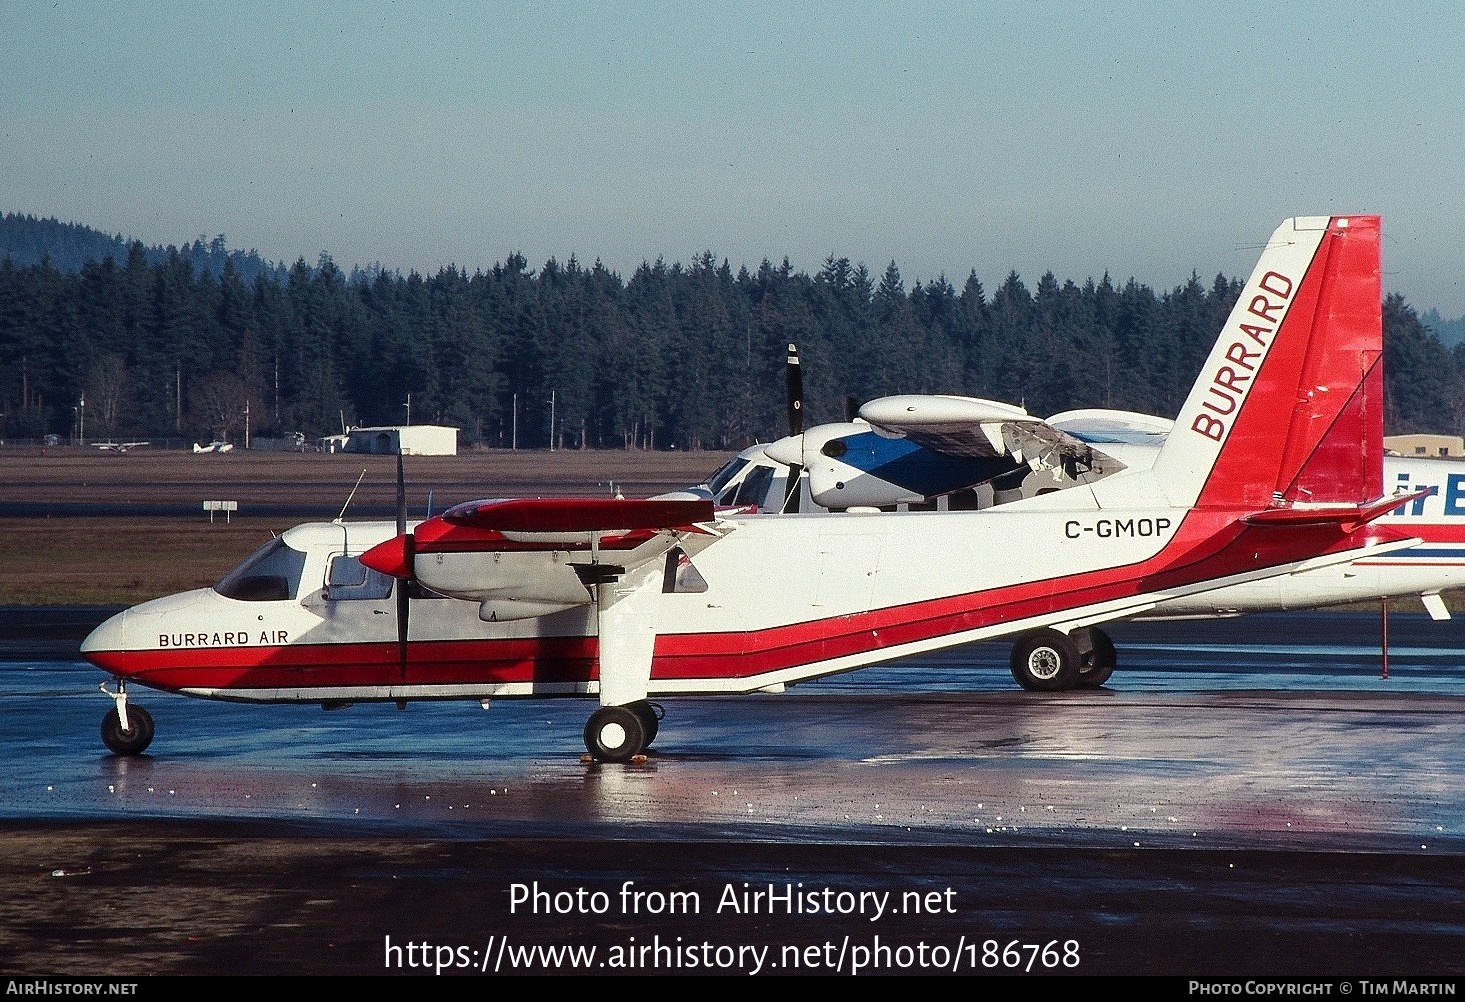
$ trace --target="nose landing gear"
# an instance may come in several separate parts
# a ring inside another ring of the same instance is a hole
[[[105,714],[101,722],[100,733],[103,744],[115,755],[128,756],[141,754],[151,743],[155,730],[153,718],[143,706],[129,706],[124,683],[119,682],[117,692],[108,691],[105,682],[98,686],[100,690],[114,701],[114,707]]]

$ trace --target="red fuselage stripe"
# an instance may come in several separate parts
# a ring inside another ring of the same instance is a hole
[[[1330,527],[1276,529],[1239,526],[1233,513],[1191,512],[1161,554],[1134,565],[751,631],[661,634],[656,642],[651,678],[661,681],[746,679],[800,666],[865,655],[869,661],[879,660],[879,652],[905,645],[1275,566],[1321,553],[1360,547],[1369,529],[1345,535]],[[543,684],[585,682],[597,678],[597,639],[593,637],[412,641],[404,679],[395,642],[89,652],[88,657],[102,669],[160,689],[315,689],[355,686]],[[1394,536],[1373,531],[1374,539]]]

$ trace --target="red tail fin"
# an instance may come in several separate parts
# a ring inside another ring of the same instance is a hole
[[[1279,503],[1363,503],[1382,495],[1382,312],[1379,217],[1346,217],[1301,217],[1286,221],[1272,236],[1197,381],[1153,469],[1173,504],[1260,509]]]

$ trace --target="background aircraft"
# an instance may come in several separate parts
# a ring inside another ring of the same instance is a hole
[[[797,503],[789,502],[790,465],[773,458],[790,456],[790,439],[746,449],[687,496],[708,495],[723,504],[756,505],[764,510],[811,511],[852,501],[883,511],[984,509],[1035,495],[1038,491],[1073,488],[1082,482],[1058,467],[1036,470],[1006,454],[1006,462],[973,463],[968,457],[943,453],[938,445],[915,443],[891,427],[862,419],[897,398],[885,398],[865,406],[858,421],[817,426],[807,432],[822,457],[821,477],[798,466]],[[1465,461],[1384,457],[1384,486],[1411,498],[1379,519],[1379,524],[1397,528],[1420,540],[1414,546],[1384,555],[1362,556],[1353,562],[1172,600],[1134,618],[1181,620],[1322,607],[1391,598],[1417,597],[1436,621],[1451,617],[1440,593],[1465,586]],[[1045,424],[1099,450],[1124,468],[1143,469],[1152,464],[1173,424],[1172,420],[1124,411],[1092,409],[1054,415]],[[972,409],[995,403],[969,399]],[[1103,684],[1086,675],[1078,685]]]

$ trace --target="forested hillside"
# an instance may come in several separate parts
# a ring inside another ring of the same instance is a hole
[[[0,436],[74,435],[79,400],[86,396],[86,437],[240,437],[247,403],[254,435],[327,434],[349,424],[397,423],[410,420],[458,425],[465,444],[507,445],[517,421],[519,445],[575,447],[729,448],[783,434],[783,347],[795,341],[804,357],[810,419],[840,420],[847,401],[897,392],[957,392],[1019,403],[1042,415],[1074,407],[1108,406],[1173,415],[1240,289],[1239,280],[1219,276],[1165,291],[1105,277],[1076,284],[1045,273],[1031,287],[1014,272],[987,291],[973,272],[957,287],[942,278],[907,286],[894,262],[880,275],[833,256],[813,276],[766,261],[754,271],[732,269],[708,253],[686,264],[645,263],[626,279],[597,265],[550,261],[535,270],[517,253],[485,273],[446,269],[435,275],[344,274],[327,258],[245,278],[219,239],[216,267],[199,267],[177,248],[152,261],[140,242],[67,270],[49,256],[29,265],[0,260]],[[1401,298],[1385,303],[1388,431],[1460,431],[1461,364]]]
[[[84,225],[6,212],[0,219],[0,261],[8,258],[19,267],[47,261],[63,273],[75,273],[89,262],[103,260],[107,255],[122,261],[129,252],[131,242],[118,235],[108,235]],[[264,272],[283,280],[287,268],[266,261],[255,251],[228,250],[223,234],[211,238],[202,235],[180,247],[164,246],[145,247],[145,258],[151,264],[162,263],[172,254],[179,255],[197,270],[210,270],[216,275],[220,274],[226,261],[231,262],[236,272],[248,282]]]

